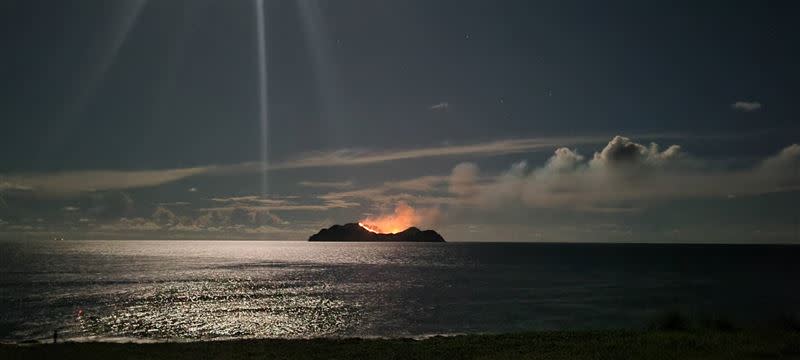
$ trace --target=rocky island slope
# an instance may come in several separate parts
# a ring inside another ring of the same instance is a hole
[[[421,230],[415,227],[411,227],[403,231],[396,233],[378,233],[368,230],[357,223],[349,223],[344,225],[334,225],[329,228],[320,230],[318,233],[311,236],[308,241],[317,241],[321,242],[325,241],[338,242],[445,242],[444,238],[436,232],[432,230]]]

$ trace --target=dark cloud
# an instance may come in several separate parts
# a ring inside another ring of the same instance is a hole
[[[762,104],[757,101],[737,101],[731,105],[732,109],[739,111],[746,112],[752,112],[760,110],[762,108]]]
[[[154,212],[151,217],[154,223],[161,227],[170,227],[179,224],[180,222],[179,218],[170,210],[164,207],[158,206]]]
[[[351,181],[339,181],[335,182],[313,181],[302,181],[297,184],[305,187],[318,188],[332,188],[339,189],[350,188],[355,184]]]
[[[438,103],[429,107],[430,110],[437,111],[446,111],[449,109],[450,105],[448,102],[441,102],[439,103]]]
[[[106,218],[112,218],[127,217],[132,215],[135,209],[135,202],[129,193],[111,191],[113,192],[103,192],[93,193],[88,195],[88,204],[86,212],[92,216]]]
[[[599,166],[604,166],[653,164],[653,165],[677,159],[682,155],[680,146],[676,145],[672,145],[662,152],[657,143],[651,143],[649,147],[634,142],[628,138],[620,136],[615,136],[600,152],[596,152],[592,160],[592,165]],[[566,153],[564,148],[556,150],[556,157],[560,156],[559,151]]]

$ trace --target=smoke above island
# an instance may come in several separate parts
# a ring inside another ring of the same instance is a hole
[[[375,216],[369,216],[359,221],[359,225],[372,232],[377,233],[397,233],[402,231],[411,227],[428,227],[433,225],[439,221],[442,212],[437,208],[424,208],[416,209],[404,201],[398,201],[395,206],[393,212],[387,214]]]

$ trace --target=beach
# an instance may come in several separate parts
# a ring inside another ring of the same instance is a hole
[[[746,331],[723,332],[719,331],[690,331],[684,332],[630,331],[563,332],[559,331],[495,335],[465,335],[444,337],[436,336],[418,340],[410,339],[373,339],[345,338],[293,339],[289,340],[273,339],[148,343],[75,342],[47,344],[0,345],[0,359],[15,359],[227,359],[261,358],[266,359],[527,359],[792,359],[800,359],[800,332]]]

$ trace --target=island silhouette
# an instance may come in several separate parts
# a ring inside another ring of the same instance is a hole
[[[322,229],[317,233],[309,237],[308,241],[323,242],[423,242],[445,242],[444,238],[434,230],[421,230],[415,227],[410,227],[400,232],[394,233],[381,233],[370,230],[358,223],[349,223],[342,225],[334,225],[326,229]]]

